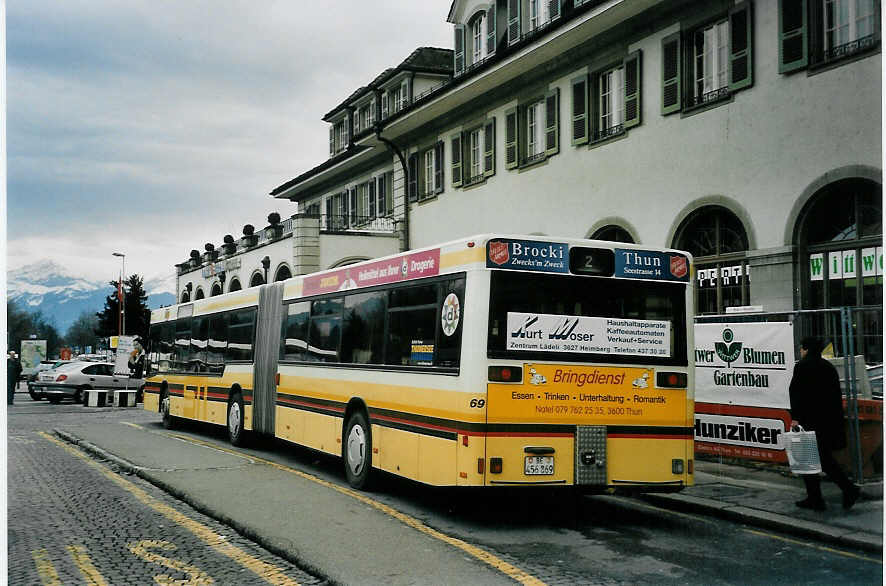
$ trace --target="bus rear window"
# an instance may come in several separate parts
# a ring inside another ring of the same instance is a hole
[[[686,335],[685,284],[627,281],[616,279],[501,271],[493,271],[491,276],[488,354],[489,358],[502,358],[580,362],[639,363],[681,365],[687,364]]]

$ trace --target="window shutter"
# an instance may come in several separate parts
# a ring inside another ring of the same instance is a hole
[[[407,166],[408,170],[407,186],[408,198],[409,203],[417,200],[418,172],[418,153],[412,153],[409,157]]]
[[[346,116],[344,120],[343,119],[344,137],[341,147],[344,151],[351,143],[350,123],[350,116]]]
[[[521,4],[521,0],[508,0],[508,12],[507,16],[508,30],[508,43],[511,45],[519,41],[521,36],[521,19],[520,14]]]
[[[393,172],[391,171],[386,173],[384,177],[385,181],[384,189],[386,208],[386,215],[392,215],[394,210],[393,185]]]
[[[494,55],[497,43],[496,30],[496,4],[493,2],[487,12],[487,16],[486,20],[487,24],[487,55]]]
[[[559,18],[561,10],[560,0],[549,0],[548,8],[548,12],[549,20],[553,21],[554,19]]]
[[[494,175],[495,171],[495,117],[485,123],[484,132],[484,176],[487,177]]]
[[[729,90],[734,91],[751,86],[753,82],[752,67],[753,58],[752,45],[752,11],[750,2],[742,2],[730,10],[729,17],[730,29]]]
[[[662,39],[662,108],[661,113],[665,115],[679,111],[681,107],[681,93],[680,48],[680,39],[679,32]]]
[[[350,201],[349,208],[350,225],[356,224],[358,213],[357,196],[357,192],[356,187],[351,187],[349,189],[348,196]]]
[[[381,119],[384,119],[388,117],[389,108],[388,104],[389,100],[388,93],[387,91],[383,91],[381,97]]]
[[[444,175],[443,171],[444,167],[444,145],[443,141],[438,141],[435,145],[434,150],[435,154],[434,185],[434,193],[437,194],[444,192]]]
[[[513,108],[505,111],[505,168],[508,169],[516,168],[518,165],[518,134],[517,130],[518,124],[518,108]]]
[[[547,157],[559,153],[559,87],[547,93],[545,100],[545,153]]]
[[[349,212],[349,202],[348,193],[346,189],[345,191],[340,194],[341,210],[341,217],[340,222],[338,226],[340,228],[347,228],[348,224]]]
[[[452,184],[453,188],[461,186],[463,182],[462,173],[462,138],[460,134],[456,134],[451,137],[451,157],[452,161],[451,166],[451,174]]]
[[[333,156],[335,153],[335,126],[334,124],[330,126],[329,133],[329,142],[330,156]]]
[[[572,80],[572,145],[576,146],[588,143],[588,79],[587,74]]]
[[[411,103],[412,99],[411,90],[411,79],[407,77],[402,80],[401,85],[401,95],[402,107],[404,108]]]
[[[386,174],[382,174],[376,178],[377,188],[376,186],[377,204],[377,216],[380,217],[385,215],[387,206],[386,197]]]
[[[325,229],[331,229],[333,222],[334,213],[333,206],[333,197],[328,197],[325,202],[326,213],[325,224]]]
[[[465,25],[457,24],[454,28],[455,39],[454,46],[454,75],[458,76],[464,71],[465,65]]]
[[[369,214],[369,218],[376,218],[378,214],[377,212],[376,199],[376,178],[372,178],[368,183]]]
[[[804,68],[808,65],[808,16],[806,0],[779,0],[779,73],[786,73]]]
[[[624,128],[627,129],[639,125],[641,121],[641,92],[640,88],[641,72],[641,51],[637,50],[626,57],[623,63],[624,71],[624,103],[625,111]]]

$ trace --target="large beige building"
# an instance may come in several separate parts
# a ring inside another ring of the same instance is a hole
[[[530,233],[598,238],[688,249],[696,258],[698,314],[717,314],[737,306],[754,306],[768,312],[847,306],[867,308],[858,313],[858,339],[871,359],[882,354],[882,198],[880,2],[873,0],[492,0],[455,0],[446,16],[454,31],[453,49],[419,48],[398,65],[377,75],[322,117],[329,126],[329,159],[273,189],[272,197],[293,202],[294,216],[248,240],[231,238],[232,249],[208,251],[179,266],[179,299],[275,279],[482,232]]]

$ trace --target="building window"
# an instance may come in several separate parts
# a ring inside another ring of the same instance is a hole
[[[838,181],[826,186],[814,196],[801,214],[795,238],[801,259],[800,276],[801,308],[806,309],[820,309],[842,307],[853,307],[854,343],[856,354],[863,354],[868,364],[882,362],[883,249],[882,230],[882,185],[866,179],[852,178]],[[839,323],[831,317],[814,315],[817,320],[803,335],[819,335],[824,343],[829,340],[835,342],[837,355],[844,354]]]
[[[873,0],[779,0],[779,72],[786,73],[807,67],[827,64],[871,50],[880,45],[880,2]]]
[[[480,13],[473,21],[471,25],[472,55],[472,64],[477,64],[485,58],[485,50],[486,22],[485,13]]]
[[[607,136],[621,132],[623,128],[624,116],[624,87],[623,83],[624,73],[623,67],[619,67],[600,74],[598,81],[598,108],[599,116],[597,124],[599,129],[598,134],[602,136]]]
[[[752,6],[749,0],[736,5],[723,17],[687,32],[670,35],[662,39],[662,114],[668,114],[725,100],[738,90],[751,86],[753,82],[752,53]]]
[[[509,169],[532,164],[543,160],[559,152],[559,89],[555,89],[547,93],[544,98],[531,101],[525,105],[510,109],[505,112],[505,166]]]
[[[623,134],[627,129],[640,124],[641,102],[640,96],[641,52],[638,50],[628,55],[620,64],[594,73],[590,76],[584,75],[572,80],[572,144],[577,145],[600,141]],[[588,87],[592,88],[589,97]]]
[[[728,35],[729,31],[727,20],[723,21],[699,30],[695,32],[693,42],[693,78],[695,86],[692,98],[695,104],[721,99],[723,92],[728,92],[727,75],[728,66],[727,55]]]
[[[347,117],[341,120],[332,124],[330,128],[330,155],[335,155],[347,149],[348,143],[348,124]]]
[[[410,202],[432,197],[443,192],[443,144],[441,140],[432,147],[410,155],[407,166],[409,175],[407,185],[408,196]]]
[[[480,126],[465,131],[451,138],[452,166],[452,187],[467,186],[482,182],[495,173],[495,119],[492,118]]]
[[[616,225],[608,225],[596,230],[590,239],[626,243],[635,243],[634,239],[628,231],[620,226]]]
[[[732,212],[720,206],[706,206],[695,211],[683,221],[677,231],[674,241],[674,248],[687,251],[693,255],[696,268],[696,313],[701,314],[723,314],[727,307],[748,305],[750,296],[750,277],[746,254],[749,247],[747,235],[743,224]]]

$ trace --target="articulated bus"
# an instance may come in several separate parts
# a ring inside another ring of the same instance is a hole
[[[433,486],[573,486],[588,491],[675,491],[693,483],[693,401],[692,258],[685,252],[604,241],[509,235],[482,235],[152,311],[150,338],[150,372],[145,385],[144,408],[159,412],[166,427],[185,418],[227,426],[230,442],[238,446],[248,434],[265,434],[341,458],[348,483],[362,489],[380,470]]]

